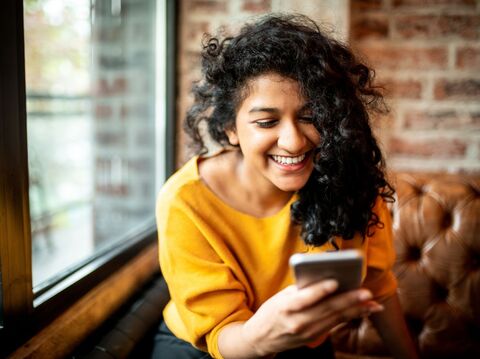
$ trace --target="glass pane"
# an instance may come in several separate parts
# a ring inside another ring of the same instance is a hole
[[[32,231],[33,275],[34,290],[78,267],[93,257],[131,238],[133,234],[153,223],[155,192],[155,0],[29,0],[24,2],[25,16],[25,43],[27,99],[27,118],[30,188],[30,207]]]

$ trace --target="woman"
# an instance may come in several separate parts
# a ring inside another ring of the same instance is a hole
[[[226,358],[279,357],[334,357],[328,335],[330,330],[340,323],[369,314],[393,354],[399,358],[416,358],[415,350],[406,328],[396,296],[396,283],[391,271],[394,259],[390,218],[385,202],[392,200],[393,191],[384,176],[381,153],[370,130],[368,110],[382,110],[382,98],[372,85],[372,71],[357,61],[348,48],[325,35],[311,20],[302,16],[270,15],[242,29],[237,36],[223,40],[211,38],[206,42],[202,55],[203,80],[194,87],[195,103],[187,115],[186,128],[194,142],[198,153],[165,184],[159,196],[157,211],[161,268],[170,290],[171,300],[167,306],[155,350],[159,357],[183,358],[222,357]],[[296,288],[288,263],[289,256],[299,252],[322,252],[348,248],[360,249],[365,255],[364,281],[361,289],[335,294],[337,283],[331,279],[301,289]],[[221,152],[208,155],[202,132],[204,122],[212,140],[223,146]]]

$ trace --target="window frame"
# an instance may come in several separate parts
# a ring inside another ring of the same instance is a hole
[[[0,41],[2,48],[0,55],[0,122],[0,254],[1,294],[0,303],[3,302],[3,327],[0,326],[0,356],[13,350],[45,326],[87,292],[114,273],[148,246],[156,241],[156,228],[154,223],[132,239],[106,254],[96,257],[76,272],[42,293],[40,303],[35,303],[32,282],[32,258],[29,201],[29,185],[27,139],[26,95],[25,74],[23,1],[13,1],[3,2],[0,14]],[[177,24],[178,13],[175,1],[166,0],[166,32],[164,40],[166,44],[165,125],[165,154],[164,173],[167,178],[175,169],[176,126],[175,95]]]

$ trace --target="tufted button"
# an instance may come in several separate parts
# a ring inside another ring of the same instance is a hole
[[[479,197],[480,196],[480,192],[479,188],[476,187],[472,184],[471,184],[468,186],[471,191],[474,195],[475,197]]]
[[[452,226],[453,222],[453,218],[452,213],[448,212],[445,212],[443,217],[442,224],[443,228],[448,228]]]
[[[409,328],[411,332],[415,334],[415,336],[418,336],[422,331],[424,326],[424,322],[422,320],[415,318],[411,316],[406,315],[406,321]]]
[[[470,337],[473,343],[478,343],[478,338],[480,338],[480,327],[469,321],[467,323],[466,321],[467,332],[470,333]]]
[[[445,302],[447,299],[449,293],[448,289],[438,284],[436,284],[434,288],[434,293],[435,297],[438,301]]]
[[[421,259],[422,253],[421,249],[417,247],[412,246],[408,248],[408,253],[407,258],[411,261],[418,261]]]
[[[394,243],[397,255],[394,271],[398,281],[398,293],[409,328],[420,348],[422,358],[480,358],[480,252],[478,231],[480,218],[480,176],[440,174],[398,173],[396,187],[398,201],[388,210],[393,210],[393,219]],[[379,338],[374,336],[375,332],[367,332],[364,325],[356,324],[351,333],[342,333],[342,340],[349,345],[348,353],[376,357],[384,349]],[[335,348],[347,353],[341,341],[337,339]]]
[[[425,192],[424,186],[422,185],[416,185],[412,186],[412,187],[417,196],[420,196],[424,194]]]
[[[476,270],[480,268],[480,260],[479,256],[475,254],[476,255],[472,255],[469,260],[469,264],[470,270]]]
[[[391,218],[394,218],[395,214],[395,212],[393,208],[393,207],[392,205],[389,209],[389,211]]]

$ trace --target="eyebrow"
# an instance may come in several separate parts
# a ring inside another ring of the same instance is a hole
[[[266,107],[252,107],[254,108],[250,109],[249,113],[260,112],[264,112],[277,113],[280,111],[276,108]]]
[[[253,108],[249,110],[249,113],[261,112],[278,113],[279,111],[279,109],[278,108],[266,107],[253,107]],[[305,104],[303,107],[298,110],[298,114],[299,113],[310,110],[310,108],[309,104]]]

